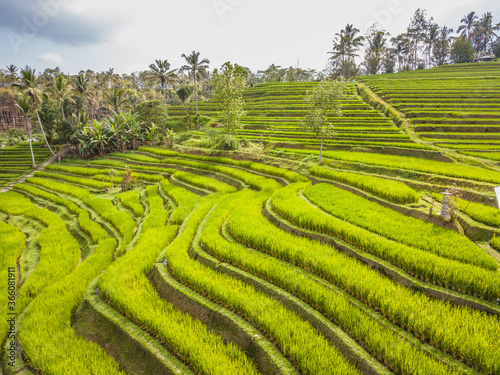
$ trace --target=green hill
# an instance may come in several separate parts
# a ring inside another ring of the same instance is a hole
[[[361,79],[379,96],[405,115],[415,127],[417,134],[424,140],[439,146],[457,150],[470,151],[500,150],[500,62],[474,64],[448,65],[431,69],[375,76],[366,76]]]

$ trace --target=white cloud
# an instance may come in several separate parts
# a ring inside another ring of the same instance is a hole
[[[61,65],[65,64],[65,62],[59,54],[55,53],[48,52],[38,56],[37,58],[43,62],[55,65]]]
[[[349,23],[362,30],[377,21],[393,36],[404,33],[417,7],[425,8],[438,24],[456,29],[464,15],[473,10],[481,16],[485,11],[492,11],[495,25],[500,19],[499,0],[457,0],[452,3],[433,0],[364,0],[341,2],[318,0],[207,0],[106,0],[0,0],[0,66],[15,64],[19,66],[29,65],[42,72],[48,65],[64,65],[65,71],[74,75],[80,70],[102,71],[112,67],[119,73],[131,73],[130,69],[145,70],[157,59],[167,59],[174,69],[185,63],[181,55],[196,50],[211,61],[210,68],[217,68],[228,60],[254,69],[265,69],[272,63],[286,67],[296,64],[300,57],[300,67],[324,69],[334,36]],[[32,21],[34,14],[39,10],[38,1],[58,1],[61,5],[60,13],[55,16],[16,52],[9,43],[8,32],[15,31],[22,36],[23,16]],[[213,5],[222,3],[229,6],[221,19]],[[361,50],[360,60],[364,57]]]

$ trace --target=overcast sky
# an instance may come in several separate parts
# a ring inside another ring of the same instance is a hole
[[[0,0],[0,68],[11,63],[21,67],[29,65],[40,71],[58,66],[65,72],[74,74],[87,69],[102,71],[112,67],[119,74],[144,70],[157,59],[168,59],[174,69],[183,64],[182,54],[196,50],[211,61],[211,68],[219,67],[227,60],[256,70],[266,68],[272,63],[286,67],[298,64],[302,68],[324,69],[335,33],[349,23],[364,31],[375,22],[394,35],[404,32],[412,15],[418,7],[426,9],[439,25],[446,25],[456,30],[462,17],[470,11],[475,11],[480,15],[487,11],[492,11],[495,23],[500,22],[500,0],[457,0],[447,3],[434,0],[407,1],[403,0],[353,0],[341,1],[310,0],[304,1],[286,0],[18,0]]]

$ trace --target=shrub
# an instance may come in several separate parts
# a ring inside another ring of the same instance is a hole
[[[156,123],[159,127],[163,129],[167,129],[168,125],[168,113],[166,105],[162,101],[158,100],[150,100],[138,104],[135,109],[135,112],[138,116],[139,121],[146,124]]]
[[[456,64],[461,63],[469,63],[473,61],[474,57],[474,48],[470,42],[463,36],[461,36],[454,42],[451,48],[450,55],[451,60]]]

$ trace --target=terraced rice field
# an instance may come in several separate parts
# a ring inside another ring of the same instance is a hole
[[[32,171],[33,164],[29,144],[25,144],[20,144],[10,147],[6,147],[0,151],[0,188],[1,188],[14,182],[22,176]],[[34,143],[33,147],[35,162],[37,166],[42,164],[49,159],[52,155],[48,149],[43,147],[43,143]]]
[[[2,367],[5,374],[166,374],[494,374],[500,372],[500,305],[500,263],[487,251],[462,234],[451,229],[438,217],[425,214],[424,188],[412,188],[401,178],[365,174],[327,165],[300,172],[245,160],[189,154],[155,147],[143,147],[136,153],[116,153],[91,161],[68,159],[50,165],[0,197],[0,243],[4,281],[15,280],[15,305],[8,305],[8,294],[1,294],[0,309],[16,318],[11,326],[7,319],[0,323],[1,336],[13,335],[4,344]],[[435,165],[425,172],[444,179],[457,178],[464,188],[489,186],[488,179],[477,173],[449,176]],[[122,192],[119,184],[128,165],[139,182],[134,190]],[[482,224],[493,236],[497,223]],[[343,157],[346,163],[356,160]]]
[[[500,182],[495,140],[481,135],[494,133],[495,110],[493,97],[498,87],[498,64],[447,67],[364,79],[371,89],[406,115],[421,139],[363,101],[352,83],[342,118],[331,118],[338,134],[327,142],[321,166],[314,162],[319,144],[299,126],[305,114],[305,95],[314,83],[265,84],[245,90],[246,112],[238,137],[275,144],[257,163],[244,153],[211,151],[177,146],[173,149],[145,146],[134,152],[116,152],[94,160],[67,159],[51,164],[0,196],[0,260],[3,290],[0,294],[1,373],[66,375],[97,374],[372,374],[500,374],[500,215],[493,190]],[[0,152],[1,173],[7,182],[32,170],[25,144]],[[460,194],[456,221],[452,224],[439,215],[444,191],[450,187]],[[133,171],[134,188],[123,192],[121,186],[128,167]],[[215,102],[199,103],[202,114],[217,117]],[[456,115],[454,105],[477,105],[465,114]],[[50,156],[37,144],[37,165]],[[465,138],[440,138],[436,133],[451,135],[456,127]],[[184,116],[181,107],[169,107],[171,117]],[[479,94],[466,97],[465,92],[474,86]],[[463,158],[445,148],[459,150],[469,157]]]
[[[237,137],[255,141],[260,141],[265,143],[274,142],[283,147],[318,147],[320,142],[313,133],[307,132],[300,127],[305,118],[307,106],[305,99],[308,90],[312,89],[316,83],[298,82],[296,83],[268,83],[244,90],[245,110],[246,114],[242,119],[243,128],[237,130]],[[422,145],[414,143],[409,136],[396,126],[393,121],[363,101],[356,91],[355,84],[350,84],[346,99],[342,101],[343,117],[329,117],[336,130],[334,137],[325,141],[326,147],[351,147],[357,145],[368,145],[381,147],[426,148]],[[218,108],[216,103],[209,101],[199,104],[200,113],[210,117],[217,117]],[[169,108],[169,113],[173,118],[183,116],[183,108],[174,106]]]
[[[416,133],[424,140],[441,147],[462,151],[466,154],[480,156],[476,154],[485,151],[498,151],[500,147],[500,62],[483,64],[468,64],[448,65],[426,70],[413,71],[391,75],[367,76],[361,78],[375,93],[405,115],[415,127]],[[488,157],[489,152],[482,156]]]

